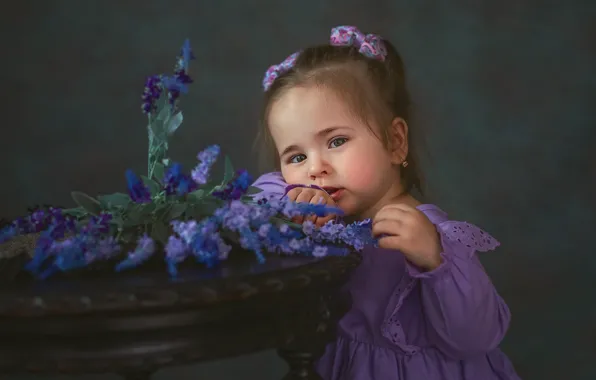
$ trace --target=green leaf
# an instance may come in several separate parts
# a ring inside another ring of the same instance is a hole
[[[158,206],[154,203],[145,203],[147,204],[143,204],[140,211],[143,216],[148,216],[152,213],[154,212],[157,207]]]
[[[135,225],[147,223],[151,220],[151,213],[157,208],[156,204],[152,203],[145,204],[140,204],[136,205],[127,211],[126,215],[128,221],[134,221]]]
[[[205,215],[201,213],[200,206],[201,205],[195,204],[191,205],[190,204],[186,211],[186,215],[190,218],[198,221],[202,219],[206,216]]]
[[[161,220],[165,220],[167,214],[168,214],[171,207],[171,204],[164,203],[166,204],[162,204],[158,205],[154,211],[154,215],[156,219]]]
[[[115,193],[111,194],[105,195],[98,197],[99,202],[107,208],[116,207],[114,206],[126,207],[131,203],[131,199],[129,195],[124,193]]]
[[[125,243],[130,243],[134,241],[137,235],[133,230],[124,230],[120,235],[119,240]]]
[[[282,224],[286,224],[290,227],[294,229],[302,230],[302,225],[292,222],[289,220],[283,218],[277,217],[272,217],[271,220],[271,222],[277,225],[278,227],[282,225]]]
[[[248,186],[250,187],[247,190],[246,195],[254,195],[259,193],[263,191],[263,190],[257,187],[252,186]]]
[[[85,209],[81,207],[77,207],[77,208],[66,209],[62,210],[62,213],[68,215],[72,216],[76,218],[79,218],[87,215],[87,213]]]
[[[161,187],[160,184],[153,180],[141,175],[142,180],[145,185],[149,190],[151,195],[153,196],[157,195],[161,191]]]
[[[101,213],[102,209],[100,202],[88,195],[82,192],[75,191],[71,193],[72,199],[81,207],[91,214],[94,215],[98,215]]]
[[[160,221],[158,221],[152,224],[151,233],[151,237],[155,240],[159,242],[164,245],[167,243],[169,236],[169,230],[168,226],[164,223]]]
[[[121,227],[126,228],[135,227],[144,224],[141,219],[133,217],[134,218],[132,218],[128,216],[126,218],[122,220]]]
[[[220,184],[216,184],[215,181],[208,181],[207,183],[202,186],[201,187],[205,194],[211,194],[213,191],[221,189],[222,185]]]
[[[178,112],[178,113],[171,117],[168,121],[168,123],[165,129],[165,131],[168,135],[172,135],[179,127],[182,124],[183,120],[183,116],[182,112]]]
[[[225,168],[224,173],[223,184],[227,184],[234,176],[234,169],[231,161],[229,157],[227,155],[225,158]]]
[[[193,205],[192,216],[195,219],[199,220],[214,214],[213,213],[222,206],[219,202],[213,201],[203,201],[203,202]]]
[[[205,192],[203,189],[199,189],[192,192],[187,195],[187,199],[192,203],[197,202],[201,200],[205,194]]]
[[[159,163],[155,163],[153,174],[154,179],[160,183],[163,180],[165,172],[165,166],[161,163],[157,162]]]
[[[112,217],[112,219],[110,219],[109,223],[114,225],[118,227],[122,227],[124,224],[124,222],[122,218],[120,217],[114,216],[116,217]]]
[[[184,213],[187,209],[188,205],[186,204],[178,203],[180,204],[175,204],[171,205],[171,207],[167,216],[167,221],[173,220],[179,217],[184,214]]]

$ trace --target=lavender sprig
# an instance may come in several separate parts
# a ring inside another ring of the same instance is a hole
[[[131,170],[127,170],[126,173],[127,185],[128,193],[133,202],[140,203],[151,203],[151,195],[149,189],[144,184],[140,178]]]
[[[146,261],[148,259],[154,254],[155,250],[155,242],[151,238],[144,234],[138,241],[136,249],[128,254],[128,257],[123,261],[118,264],[114,270],[119,271],[135,267]]]
[[[173,75],[156,75],[148,77],[142,97],[143,101],[141,108],[148,118],[148,177],[152,179],[157,165],[163,164],[167,157],[168,143],[167,138],[176,131],[181,124],[183,119],[182,114],[179,110],[179,96],[188,92],[188,87],[193,81],[189,74],[188,69],[190,60],[194,59],[188,38],[184,43],[175,65]]]
[[[210,170],[220,153],[220,147],[217,145],[213,145],[198,154],[197,159],[199,160],[199,164],[192,170],[191,175],[194,182],[200,185],[206,184],[208,180]]]

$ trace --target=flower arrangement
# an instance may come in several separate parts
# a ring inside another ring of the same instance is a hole
[[[318,256],[343,255],[352,250],[361,250],[365,244],[372,243],[369,221],[345,225],[331,221],[319,229],[309,222],[299,225],[289,222],[293,216],[313,214],[320,216],[331,214],[341,215],[341,210],[319,205],[293,203],[285,199],[254,197],[259,190],[250,186],[253,178],[244,170],[234,171],[229,158],[225,157],[225,171],[222,182],[217,183],[210,180],[210,170],[220,153],[218,145],[208,147],[197,155],[198,165],[187,174],[180,164],[170,160],[168,153],[168,139],[183,123],[183,114],[179,107],[180,97],[187,92],[192,79],[189,75],[189,64],[194,58],[189,41],[185,40],[176,62],[173,75],[155,75],[147,78],[143,95],[142,111],[148,116],[148,167],[146,176],[140,176],[130,170],[126,171],[127,193],[114,193],[95,197],[76,191],[71,194],[78,207],[67,209],[54,208],[38,209],[0,230],[0,244],[22,234],[39,233],[35,251],[25,268],[39,278],[44,279],[57,272],[72,270],[110,259],[120,259],[115,269],[120,271],[138,266],[158,252],[163,252],[167,268],[171,276],[176,276],[178,264],[191,257],[210,268],[227,258],[233,241],[247,250],[253,251],[260,262],[265,260],[264,252]],[[124,255],[123,247],[132,247],[131,251]]]

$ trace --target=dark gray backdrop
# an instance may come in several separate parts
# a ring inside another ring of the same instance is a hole
[[[69,192],[75,189],[94,194],[123,190],[125,168],[144,170],[146,146],[145,120],[139,109],[144,76],[169,71],[182,40],[189,36],[197,58],[191,69],[196,82],[183,103],[186,121],[172,143],[172,155],[190,166],[198,149],[218,142],[239,166],[258,172],[252,146],[260,98],[260,83],[264,69],[302,46],[326,41],[331,26],[356,23],[364,31],[375,31],[391,39],[404,55],[419,118],[413,126],[424,130],[431,158],[424,161],[433,199],[455,217],[479,224],[502,241],[502,249],[484,256],[484,263],[513,312],[513,324],[504,346],[524,379],[596,379],[596,345],[594,279],[594,191],[595,157],[593,152],[595,115],[593,105],[596,82],[596,1],[510,1],[360,1],[342,0],[264,1],[114,1],[23,0],[2,6],[2,136],[0,140],[1,216],[17,216],[33,203],[70,205]],[[217,363],[162,371],[156,379],[176,378],[243,379],[247,373],[263,373],[263,379],[279,379],[285,368],[271,352]]]

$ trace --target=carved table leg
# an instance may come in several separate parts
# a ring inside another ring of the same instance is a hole
[[[137,371],[133,372],[121,373],[121,376],[126,380],[150,380],[153,373],[153,371]]]
[[[314,363],[318,357],[307,351],[298,351],[283,349],[277,349],[278,355],[288,363],[290,369],[289,373],[281,380],[321,380],[321,377],[314,371]]]

